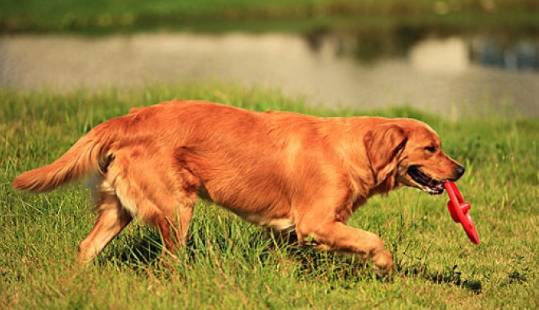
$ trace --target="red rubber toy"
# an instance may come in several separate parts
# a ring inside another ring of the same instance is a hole
[[[461,223],[465,231],[472,243],[476,244],[480,243],[479,237],[474,225],[471,217],[469,213],[471,206],[468,202],[465,202],[462,195],[458,189],[455,183],[447,181],[449,182],[444,182],[444,186],[448,194],[450,200],[448,202],[448,209],[453,220],[457,223]]]

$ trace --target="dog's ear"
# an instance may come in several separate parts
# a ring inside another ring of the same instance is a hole
[[[377,179],[381,181],[396,167],[396,163],[395,159],[402,153],[408,140],[405,131],[397,125],[393,124],[382,124],[384,125],[379,125],[365,135],[364,142],[369,162],[374,172],[378,175]]]

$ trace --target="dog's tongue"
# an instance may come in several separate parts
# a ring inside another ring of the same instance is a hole
[[[471,206],[468,202],[465,202],[462,195],[458,189],[455,183],[447,181],[449,182],[444,182],[444,187],[448,194],[450,200],[448,202],[448,209],[453,220],[458,223],[461,223],[465,231],[472,243],[476,244],[480,243],[479,237],[474,225],[471,217],[469,213]]]

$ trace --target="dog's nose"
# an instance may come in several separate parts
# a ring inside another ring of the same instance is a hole
[[[465,171],[465,167],[463,166],[458,165],[455,169],[454,171],[455,179],[456,180],[457,180],[463,175]]]

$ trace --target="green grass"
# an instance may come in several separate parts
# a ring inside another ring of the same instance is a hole
[[[445,206],[446,196],[430,196],[413,189],[403,189],[372,199],[352,217],[349,224],[380,234],[394,254],[398,272],[392,280],[377,280],[370,267],[348,256],[319,252],[275,241],[260,228],[246,223],[219,207],[201,201],[197,206],[188,245],[179,253],[180,261],[159,258],[160,244],[159,235],[149,228],[133,224],[101,254],[96,262],[83,269],[74,263],[76,246],[90,229],[94,221],[87,188],[77,183],[47,194],[37,195],[12,191],[10,181],[20,172],[49,162],[61,154],[82,134],[101,121],[126,112],[129,107],[152,104],[169,98],[202,98],[259,110],[274,109],[292,110],[318,115],[360,115],[360,111],[335,111],[307,107],[298,99],[284,98],[276,92],[217,86],[207,87],[186,86],[173,88],[155,87],[145,91],[106,91],[95,95],[84,91],[57,96],[48,92],[22,93],[0,90],[0,308],[193,308],[354,308],[537,308],[539,297],[539,252],[538,159],[539,123],[537,119],[505,119],[495,116],[478,119],[469,118],[453,122],[406,108],[399,108],[367,113],[394,116],[411,116],[427,121],[440,133],[447,152],[467,165],[467,173],[459,183],[464,195],[473,205],[472,212],[483,243],[477,247],[470,243],[461,228],[452,222]]]
[[[285,28],[289,30],[310,30],[314,28],[351,27],[358,28],[364,31],[366,27],[375,28],[382,27],[387,28],[427,26],[432,27],[474,29],[478,27],[506,31],[513,29],[530,32],[537,31],[539,24],[539,17],[535,13],[539,6],[538,0],[503,0],[493,1],[455,0],[440,1],[430,0],[234,0],[204,0],[192,1],[156,0],[152,1],[130,0],[116,1],[96,0],[92,1],[76,0],[24,0],[20,1],[0,1],[0,32],[90,32],[95,33],[149,29],[183,29],[207,31],[240,30],[279,30]]]

